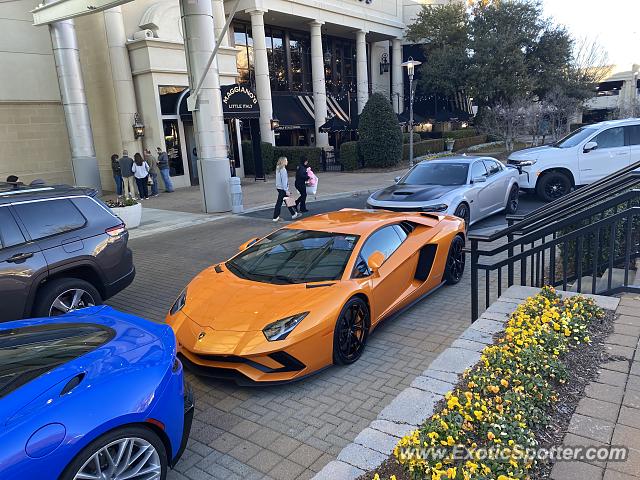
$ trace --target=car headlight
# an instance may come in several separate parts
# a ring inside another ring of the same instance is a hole
[[[513,163],[515,164],[513,165],[522,167],[525,166],[530,166],[534,165],[537,161],[538,160],[527,160],[525,161],[519,161]]]
[[[310,312],[304,312],[281,319],[269,324],[263,329],[263,333],[268,341],[276,341],[285,339],[288,335]]]
[[[422,211],[429,212],[442,212],[447,210],[449,205],[445,204],[437,204],[435,205],[422,207]]]
[[[185,288],[180,294],[172,306],[170,312],[171,315],[173,315],[179,311],[183,308],[186,302],[187,289]]]

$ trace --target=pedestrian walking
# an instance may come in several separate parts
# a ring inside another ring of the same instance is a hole
[[[297,218],[302,215],[294,209],[295,203],[291,197],[288,182],[288,174],[286,168],[288,161],[286,157],[280,157],[277,162],[276,169],[276,187],[278,195],[273,214],[273,221],[276,222],[280,220],[280,215],[282,203],[284,200],[289,211],[292,216],[292,220]]]
[[[123,186],[123,182],[120,164],[119,163],[119,158],[117,154],[113,154],[111,157],[111,164],[112,172],[116,188],[116,193],[118,198],[122,197]]]
[[[174,191],[171,179],[170,178],[169,161],[167,153],[163,151],[160,147],[157,147],[158,161],[158,167],[164,183],[165,185],[165,190],[168,194]]]
[[[153,197],[158,196],[158,177],[160,173],[158,162],[155,156],[152,155],[150,149],[144,149],[144,159],[149,166],[149,174],[153,183],[152,182],[151,189],[151,196]]]
[[[295,182],[294,184],[300,195],[296,202],[296,207],[299,212],[302,213],[308,212],[306,205],[307,192],[306,187],[306,182],[310,179],[307,171],[308,167],[308,161],[304,156],[300,161],[300,162],[296,170]]]
[[[125,198],[135,198],[135,186],[136,182],[135,178],[133,174],[133,166],[134,162],[128,155],[128,151],[123,149],[123,154],[118,161],[120,168],[123,184],[123,194]]]
[[[147,163],[139,153],[134,154],[134,163],[132,169],[141,199],[149,199],[148,189],[149,167]]]

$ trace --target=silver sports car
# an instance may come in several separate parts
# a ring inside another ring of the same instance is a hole
[[[518,170],[504,165],[496,159],[488,157],[455,156],[418,163],[402,177],[397,178],[396,184],[373,193],[367,200],[368,208],[402,211],[442,212],[463,218],[468,225],[505,209],[507,213],[516,213],[519,199]]]

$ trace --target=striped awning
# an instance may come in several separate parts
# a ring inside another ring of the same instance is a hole
[[[348,106],[344,106],[334,97],[330,95],[327,95],[327,109],[328,117],[331,118],[336,117],[343,122],[348,125],[353,123],[353,117],[357,115],[356,110],[352,110],[351,115],[352,117],[351,122],[348,112]],[[312,95],[298,95],[297,97],[303,108],[308,112],[311,117],[315,118],[314,110],[315,112],[314,100]]]

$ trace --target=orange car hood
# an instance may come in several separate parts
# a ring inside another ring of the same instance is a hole
[[[306,284],[270,284],[241,279],[225,269],[218,274],[212,266],[197,275],[188,286],[186,303],[182,311],[194,322],[202,327],[209,327],[219,331],[235,331],[239,332],[260,331],[269,323],[291,315],[311,310],[313,305],[323,301],[333,289],[329,287],[319,288],[306,288]]]

